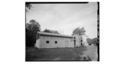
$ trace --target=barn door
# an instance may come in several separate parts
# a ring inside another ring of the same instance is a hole
[[[69,47],[69,42],[67,41],[65,41],[65,47]]]

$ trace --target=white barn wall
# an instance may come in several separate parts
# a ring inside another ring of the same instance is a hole
[[[72,41],[72,38],[59,37],[49,36],[40,36],[40,45],[39,43],[41,49],[42,48],[58,48],[56,47],[60,48],[64,47],[62,48],[67,47],[74,47],[74,41]],[[65,41],[68,41],[70,43],[66,45]],[[49,41],[49,44],[46,43],[46,41]],[[57,41],[57,44],[55,44],[55,41]]]
[[[68,47],[74,47],[74,43],[73,39],[69,39],[69,43],[70,42]]]
[[[35,47],[40,48],[40,38],[36,40]]]

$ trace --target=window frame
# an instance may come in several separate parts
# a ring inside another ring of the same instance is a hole
[[[59,43],[57,42],[59,41],[55,41],[55,44]]]
[[[47,44],[51,43],[47,40],[46,43]]]

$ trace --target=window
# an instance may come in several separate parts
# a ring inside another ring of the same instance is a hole
[[[46,41],[47,45],[49,42],[50,41]]]
[[[57,44],[57,41],[55,41],[55,44]]]

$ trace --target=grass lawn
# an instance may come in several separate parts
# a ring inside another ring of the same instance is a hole
[[[72,48],[49,48],[39,49],[31,47],[32,48],[27,48],[26,53],[26,61],[43,61],[43,60],[47,61],[51,60],[49,61],[56,60],[62,60],[62,61],[66,60],[64,61],[69,60],[67,61],[74,60],[80,60],[81,59],[81,55],[83,55],[83,52],[88,50],[87,49],[86,47]]]

